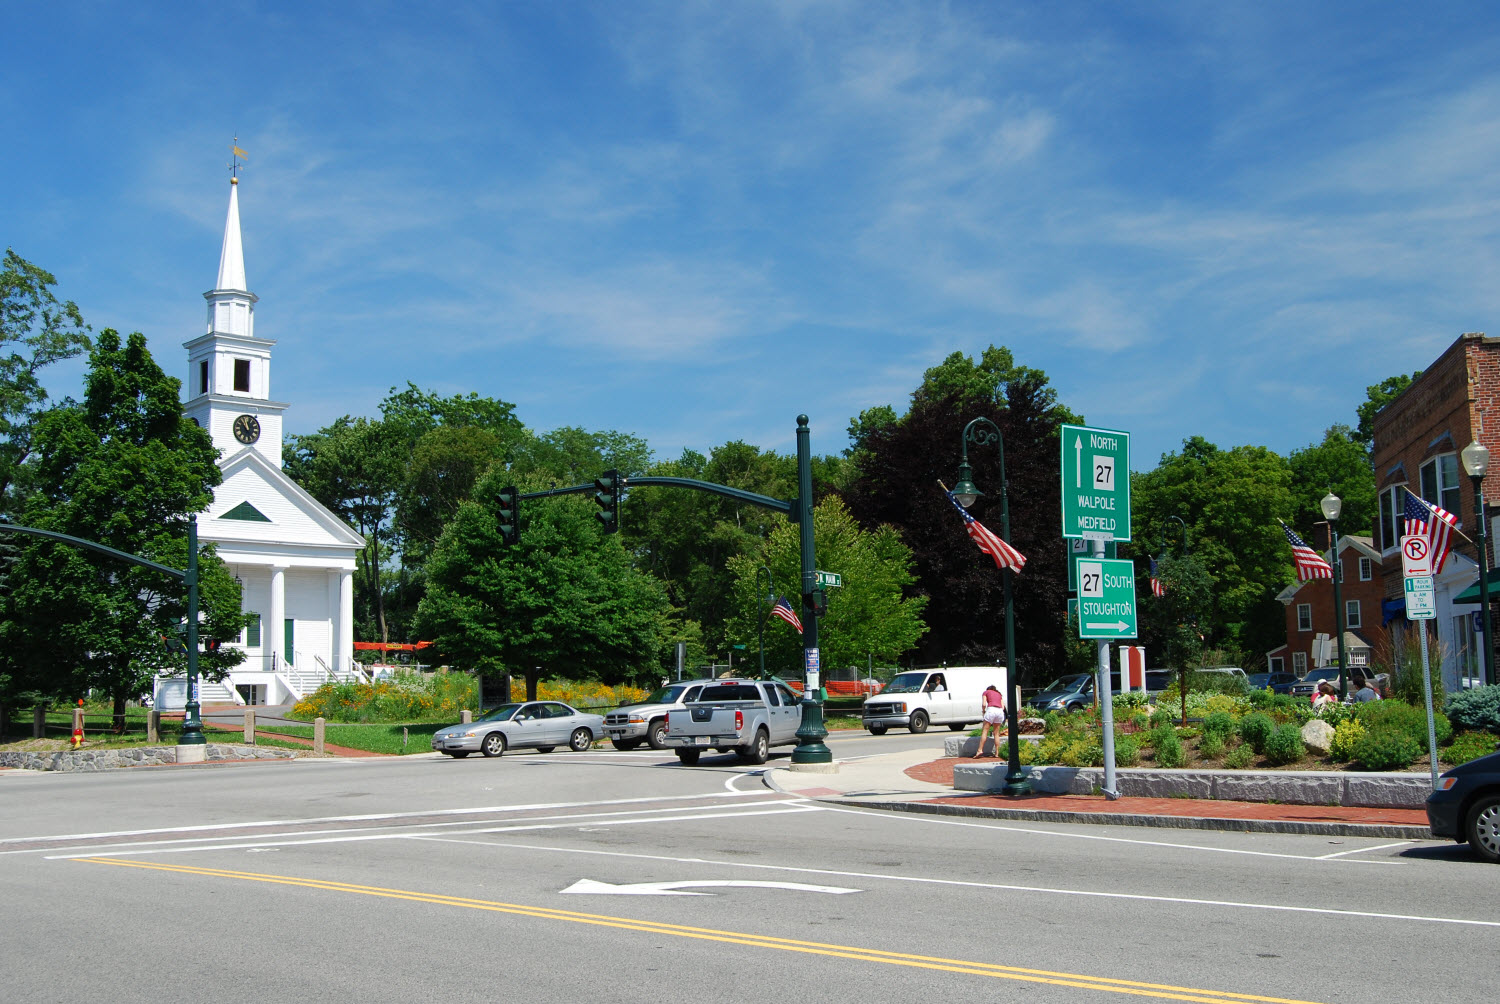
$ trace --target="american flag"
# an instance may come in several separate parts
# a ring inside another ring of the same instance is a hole
[[[796,629],[800,634],[803,630],[802,623],[786,598],[781,595],[771,610],[772,615],[776,616],[785,621]]]
[[[1157,559],[1153,558],[1149,558],[1150,568],[1150,582],[1152,594],[1158,597],[1164,596],[1165,590],[1163,585],[1158,575]]]
[[[958,502],[953,493],[944,489],[945,493],[965,522],[967,533],[975,542],[982,552],[990,554],[1000,569],[1010,568],[1020,572],[1024,567],[1026,560],[1016,549],[989,530],[966,511]]]
[[[1456,516],[1415,496],[1407,489],[1404,513],[1406,536],[1422,536],[1428,540],[1433,575],[1440,573],[1452,545],[1450,533],[1457,521]]]
[[[1308,545],[1289,527],[1282,523],[1283,529],[1292,548],[1299,581],[1306,581],[1316,578],[1333,578],[1332,566]]]

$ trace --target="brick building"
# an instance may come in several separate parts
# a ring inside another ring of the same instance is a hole
[[[1458,530],[1474,540],[1479,538],[1472,481],[1462,467],[1460,451],[1474,439],[1486,446],[1494,458],[1482,485],[1488,501],[1500,487],[1500,340],[1477,333],[1463,334],[1400,395],[1380,411],[1374,420],[1372,458],[1380,503],[1374,545],[1383,558],[1385,611],[1398,641],[1411,626],[1404,616],[1403,581],[1398,541],[1403,529],[1403,488],[1459,516]],[[1454,604],[1454,597],[1477,581],[1477,546],[1455,532],[1453,552],[1437,580],[1437,617],[1435,626],[1443,652],[1443,683],[1453,691],[1478,674],[1478,604]],[[1494,568],[1494,507],[1486,503],[1490,513],[1490,567]]]
[[[1369,666],[1376,634],[1382,627],[1385,592],[1382,556],[1369,537],[1346,535],[1340,537],[1340,561],[1342,565],[1341,598],[1345,608],[1345,634],[1346,654],[1350,668]],[[1336,622],[1332,580],[1315,579],[1291,584],[1276,597],[1286,606],[1286,643],[1267,653],[1267,672],[1292,672],[1300,676],[1319,665],[1337,663],[1336,648],[1330,657],[1320,658],[1314,647],[1315,639],[1336,639]]]

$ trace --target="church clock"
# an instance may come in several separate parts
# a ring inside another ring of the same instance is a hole
[[[232,427],[233,434],[240,443],[248,445],[253,444],[260,438],[261,428],[257,418],[253,415],[243,414],[234,419]]]

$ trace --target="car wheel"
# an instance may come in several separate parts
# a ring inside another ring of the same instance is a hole
[[[909,731],[914,734],[921,734],[927,731],[929,720],[927,714],[923,711],[919,710],[912,713],[909,720]]]
[[[695,765],[699,762],[700,751],[696,749],[677,749],[676,756],[683,765]]]
[[[469,751],[443,751],[448,755],[454,758],[463,758],[469,756]]]
[[[887,733],[888,726],[881,724],[872,724],[867,727],[869,732],[873,735],[879,736]]]
[[[1084,709],[1085,705],[1081,703],[1074,703],[1067,706],[1066,711],[1070,713],[1080,712]]]
[[[1468,814],[1465,829],[1466,838],[1471,847],[1480,858],[1491,863],[1500,863],[1500,795],[1488,795],[1477,801]]]
[[[948,725],[949,730],[956,732],[961,731],[966,727],[964,723],[952,723]]]
[[[631,751],[639,747],[643,740],[639,739],[633,739],[625,740],[611,740],[613,745],[617,750],[624,751]]]
[[[556,746],[545,746],[543,747],[538,747],[537,752],[544,754],[550,753],[555,750]]]
[[[758,729],[753,742],[749,746],[738,748],[736,751],[740,758],[746,761],[757,765],[766,763],[769,758],[770,746],[768,733],[763,729]]]
[[[570,737],[569,746],[574,752],[584,752],[591,748],[593,741],[592,732],[587,728],[581,727],[574,730]]]
[[[651,723],[646,741],[648,742],[652,749],[665,749],[667,745],[665,740],[666,732],[666,724],[664,720],[656,720]]]
[[[497,757],[502,755],[506,749],[506,739],[499,731],[487,735],[481,743],[481,752],[486,757]]]

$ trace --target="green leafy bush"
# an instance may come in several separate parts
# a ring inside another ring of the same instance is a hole
[[[1102,767],[1104,761],[1102,745],[1097,739],[1090,737],[1080,737],[1067,746],[1058,758],[1058,762],[1065,766],[1076,767]]]
[[[1178,717],[1176,713],[1168,707],[1158,704],[1148,721],[1152,730],[1164,727],[1169,727],[1175,723]]]
[[[1140,760],[1140,747],[1133,735],[1123,734],[1117,732],[1114,741],[1114,760],[1117,767],[1135,766]]]
[[[1175,732],[1171,730],[1161,730],[1157,735],[1155,743],[1155,761],[1158,766],[1165,768],[1176,768],[1182,766],[1184,759],[1182,745]]]
[[[1346,762],[1354,758],[1354,745],[1367,733],[1364,725],[1354,718],[1350,718],[1335,726],[1334,734],[1330,742],[1329,756],[1337,762]]]
[[[1496,752],[1497,744],[1496,737],[1491,733],[1467,731],[1456,736],[1450,745],[1440,752],[1440,761],[1455,766],[1488,754]]]
[[[1500,684],[1471,689],[1449,697],[1445,706],[1446,713],[1453,725],[1466,730],[1482,730],[1500,734]]]
[[[1229,751],[1224,758],[1224,766],[1233,769],[1242,769],[1250,767],[1254,760],[1254,754],[1252,748],[1246,744]]]
[[[1352,705],[1346,705],[1335,702],[1323,705],[1312,717],[1317,717],[1335,727],[1344,722],[1352,720],[1354,716]],[[1309,701],[1309,709],[1311,714],[1311,706]]]
[[[1221,739],[1226,739],[1235,732],[1235,721],[1229,713],[1222,711],[1215,711],[1206,716],[1202,723],[1202,734],[1206,737],[1216,735]]]
[[[1262,712],[1253,712],[1240,719],[1238,730],[1240,737],[1258,754],[1263,754],[1266,741],[1270,738],[1276,727],[1275,723],[1269,716]]]
[[[1400,700],[1391,699],[1354,705],[1354,716],[1369,729],[1386,726],[1403,730],[1424,749],[1427,741],[1427,722],[1425,708],[1415,707]],[[1450,720],[1441,712],[1434,712],[1434,724],[1438,744],[1443,745],[1451,739],[1453,730]]]
[[[1423,753],[1422,745],[1414,739],[1402,728],[1390,725],[1379,725],[1368,729],[1353,745],[1353,759],[1367,770],[1380,771],[1404,769],[1416,761]]]
[[[1424,685],[1419,644],[1406,644],[1404,648],[1404,656],[1391,670],[1388,698],[1396,698],[1414,706],[1425,707]],[[1441,709],[1445,706],[1445,690],[1442,680],[1442,645],[1431,645],[1429,649],[1429,675],[1431,682],[1434,708]]]
[[[1061,755],[1074,741],[1074,737],[1070,734],[1048,732],[1041,740],[1036,743],[1035,762],[1041,764],[1051,764],[1059,762]]]
[[[1279,726],[1264,742],[1264,754],[1268,763],[1277,766],[1295,763],[1304,756],[1305,750],[1300,731],[1299,725],[1289,722]]]
[[[1132,692],[1114,694],[1112,698],[1113,707],[1118,718],[1133,709],[1148,706],[1148,695],[1140,691],[1130,691]]]
[[[1224,754],[1226,746],[1226,737],[1215,732],[1206,732],[1198,744],[1198,755],[1205,759],[1217,759]]]

